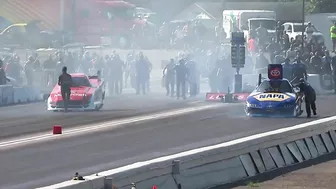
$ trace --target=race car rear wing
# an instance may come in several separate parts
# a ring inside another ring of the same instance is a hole
[[[101,72],[99,69],[97,72],[97,75],[88,76],[89,79],[101,79]]]
[[[97,76],[88,76],[89,79],[99,79],[99,77]]]

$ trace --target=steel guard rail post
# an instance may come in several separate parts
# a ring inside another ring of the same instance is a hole
[[[122,167],[85,177],[86,181],[68,181],[40,189],[54,189],[58,188],[69,189],[104,189],[104,177],[111,177],[114,183],[119,188],[125,188],[129,187],[131,182],[138,183],[147,188],[152,184],[167,182],[160,188],[171,189],[177,189],[177,184],[181,183],[183,189],[200,188],[216,184],[232,182],[260,173],[277,168],[284,166],[284,160],[280,161],[280,159],[286,159],[286,165],[292,157],[276,157],[282,147],[286,145],[297,159],[297,162],[302,162],[305,156],[304,150],[312,147],[309,142],[314,140],[313,148],[323,145],[327,146],[328,152],[335,150],[336,144],[336,116],[335,116],[276,130],[258,134],[215,145],[187,151],[172,155],[158,158],[152,160],[136,163]],[[179,168],[181,173],[177,177],[172,174],[172,162],[175,160],[180,160]],[[227,175],[223,177],[223,172],[221,173],[212,173],[212,177],[205,177],[208,173],[218,171],[219,168],[227,169]],[[199,169],[203,172],[200,178],[196,173]],[[191,181],[196,183],[191,187],[189,182],[192,178],[190,177],[196,177]],[[296,149],[301,149],[303,155],[299,155]],[[271,158],[273,163],[267,163],[267,157]],[[202,175],[207,183],[201,183]],[[215,181],[215,177],[219,174],[222,176]],[[259,171],[253,170],[256,169],[254,165],[257,165]],[[263,166],[258,166],[261,162],[263,162]],[[202,169],[208,170],[206,174]],[[307,143],[301,143],[304,139]],[[330,145],[331,140],[334,144]],[[296,163],[293,159],[291,162]],[[260,153],[262,157],[260,161]],[[237,173],[231,173],[232,171]]]

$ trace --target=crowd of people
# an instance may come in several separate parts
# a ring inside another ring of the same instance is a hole
[[[147,94],[150,90],[150,77],[153,66],[152,63],[142,52],[130,51],[125,58],[119,56],[117,52],[113,51],[108,55],[99,55],[95,53],[63,52],[61,51],[55,54],[50,54],[49,58],[41,62],[38,55],[33,53],[23,65],[18,55],[4,56],[1,74],[5,74],[10,77],[23,84],[32,85],[36,71],[42,72],[46,77],[43,83],[53,85],[57,82],[55,73],[59,73],[63,66],[67,66],[69,73],[74,72],[82,72],[90,75],[95,74],[98,70],[102,70],[102,76],[109,82],[109,90],[111,94],[121,94],[124,87],[130,87],[134,88],[137,94]],[[184,32],[183,37],[181,39],[186,47],[185,49],[187,53],[178,55],[171,58],[170,63],[163,69],[163,85],[167,90],[167,95],[179,98],[186,98],[186,92],[190,92],[190,96],[194,96],[200,92],[200,77],[208,78],[210,88],[212,92],[226,92],[229,86],[231,86],[235,71],[231,66],[230,47],[222,44],[212,44],[208,46],[204,45],[201,49],[188,42],[202,41],[202,33],[206,32],[202,30],[199,22],[183,22],[185,25],[178,24],[176,29]],[[267,68],[268,64],[284,64],[284,75],[287,79],[292,80],[296,78],[306,78],[306,73],[314,73],[322,75],[335,75],[336,58],[332,57],[323,44],[319,43],[311,36],[306,36],[302,42],[300,35],[295,39],[289,39],[288,34],[279,27],[277,36],[268,43],[264,43],[258,44],[258,38],[262,37],[263,26],[262,25],[255,31],[256,37],[252,36],[248,43],[248,52],[246,57],[245,72],[253,70],[256,72],[262,72]],[[177,40],[177,32],[165,32],[168,28],[168,24],[163,24],[160,30],[160,34],[163,44],[170,43]],[[214,38],[220,40],[225,36],[225,32],[219,28],[220,24],[214,28]],[[309,31],[311,26],[310,23],[305,31]],[[3,79],[2,84],[6,83],[7,79]],[[173,35],[169,37],[163,37],[169,34]],[[190,40],[196,38],[200,40]]]
[[[263,36],[261,33],[259,36],[258,31],[256,37],[252,36],[248,43],[248,48],[250,53],[257,55],[256,61],[255,70],[262,70],[267,67],[268,64],[279,64],[284,63],[286,66],[286,71],[289,65],[293,65],[300,64],[306,68],[307,72],[312,74],[329,75],[333,75],[332,71],[336,71],[336,59],[332,57],[324,44],[316,38],[313,37],[312,33],[313,29],[310,28],[315,27],[309,22],[305,30],[307,35],[303,38],[299,35],[294,39],[290,39],[287,33],[279,26],[277,33],[277,38],[273,38],[269,44],[261,43],[263,44],[258,44],[258,38],[262,38]],[[290,78],[287,73],[286,75],[290,80],[294,79],[292,73]],[[265,54],[269,55],[269,59],[266,55]],[[258,28],[259,31],[263,29]],[[331,30],[331,37],[333,34]]]

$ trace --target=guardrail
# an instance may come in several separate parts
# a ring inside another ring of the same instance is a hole
[[[205,147],[188,151],[143,162],[136,163],[115,169],[84,177],[84,181],[76,180],[68,181],[51,186],[40,188],[41,189],[105,189],[115,187],[119,189],[126,189],[131,187],[131,182],[136,183],[138,189],[143,189],[150,188],[154,185],[161,189],[202,189],[228,183],[234,182],[252,176],[279,168],[298,163],[335,151],[336,141],[336,116],[302,124],[250,136],[212,146]]]

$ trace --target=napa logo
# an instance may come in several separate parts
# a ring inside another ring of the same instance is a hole
[[[278,102],[286,100],[290,98],[288,95],[280,93],[266,93],[268,94],[262,93],[264,94],[259,94],[254,96],[254,98],[258,100],[259,101],[280,101]]]

